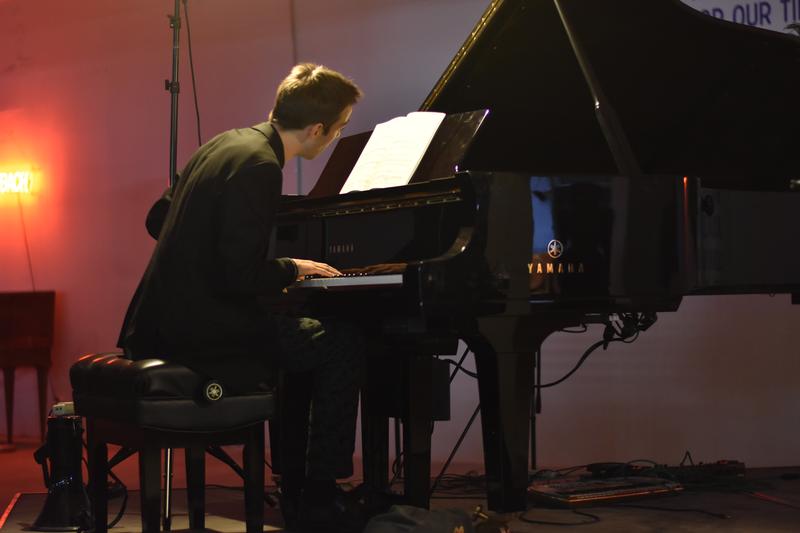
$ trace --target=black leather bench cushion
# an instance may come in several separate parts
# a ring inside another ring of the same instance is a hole
[[[76,413],[83,416],[98,417],[155,429],[201,432],[228,430],[272,418],[276,410],[274,391],[266,386],[245,394],[225,395],[218,401],[205,400],[203,392],[208,379],[185,366],[156,359],[130,360],[117,353],[83,355],[69,370]]]

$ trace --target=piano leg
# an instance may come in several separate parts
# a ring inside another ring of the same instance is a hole
[[[499,316],[479,318],[477,322],[477,333],[466,340],[475,355],[481,411],[481,418],[487,487],[488,508],[496,512],[509,512],[525,510],[528,481],[528,436],[533,357],[532,350],[521,351],[515,339],[522,321],[520,317],[509,317]]]
[[[511,512],[526,509],[529,452],[535,450],[534,446],[529,447],[529,438],[534,435],[530,428],[533,404],[531,396],[534,392],[536,354],[545,338],[553,332],[576,323],[575,316],[507,316],[479,317],[464,338],[475,355],[481,411],[481,417],[487,487],[488,508],[496,512]]]
[[[402,458],[404,485],[402,503],[423,508],[429,508],[431,445],[432,403],[432,358],[429,354],[402,356],[403,388],[402,406],[403,454]],[[366,382],[361,399],[363,468],[365,493],[368,509],[386,507],[395,500],[388,495],[389,484],[388,423],[386,391],[374,389],[386,383],[376,380]],[[379,371],[381,358],[368,359],[368,374]]]
[[[432,354],[455,354],[458,347],[458,339],[450,334],[436,337],[392,342],[390,346],[373,340],[366,363],[366,379],[362,390],[361,405],[363,467],[365,497],[369,510],[385,512],[391,504],[400,503],[425,508],[429,507],[431,480],[431,435],[434,415],[444,416],[440,380],[449,378],[449,368],[444,362],[435,360]],[[388,492],[389,455],[388,422],[390,417],[402,421],[402,467],[404,485],[402,497]]]

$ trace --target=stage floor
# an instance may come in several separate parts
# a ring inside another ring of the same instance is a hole
[[[749,469],[745,483],[729,484],[701,490],[686,491],[673,496],[657,496],[624,503],[579,508],[581,515],[567,509],[544,508],[534,504],[525,512],[501,517],[508,521],[512,532],[564,532],[564,525],[593,522],[580,527],[581,531],[602,532],[747,532],[800,532],[800,468]],[[207,492],[207,531],[230,533],[244,531],[242,491],[230,488],[208,487]],[[43,506],[46,495],[42,493],[20,493],[5,507],[5,519],[0,529],[4,533],[28,531]],[[483,500],[459,489],[456,484],[431,502],[434,509],[455,508],[471,511],[478,505],[486,506]],[[141,531],[138,513],[138,491],[131,491],[124,517],[112,530],[119,533]],[[189,531],[185,510],[185,490],[175,489],[172,531],[179,532]],[[278,510],[267,506],[265,516],[265,531],[282,531],[282,521]],[[110,520],[118,513],[121,500],[117,499],[109,503]],[[525,522],[524,519],[540,521],[536,524]]]

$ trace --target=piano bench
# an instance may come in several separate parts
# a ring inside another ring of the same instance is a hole
[[[139,452],[142,532],[160,531],[161,505],[161,450],[167,448],[185,448],[189,525],[191,530],[204,529],[205,450],[209,446],[243,444],[244,481],[247,532],[262,532],[264,507],[264,422],[274,416],[277,410],[274,391],[267,387],[241,395],[225,395],[219,385],[184,366],[156,359],[132,361],[117,353],[83,355],[71,368],[70,375],[76,414],[86,418],[90,499],[92,503],[95,533],[107,532],[107,489],[108,467],[107,445],[111,443]]]

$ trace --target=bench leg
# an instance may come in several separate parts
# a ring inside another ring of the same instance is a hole
[[[139,466],[142,533],[156,533],[160,531],[161,487],[160,479],[161,467],[160,448],[144,446],[139,451]]]
[[[187,495],[189,528],[192,530],[201,530],[205,528],[204,512],[205,496],[205,448],[202,446],[185,447],[185,459],[187,487]]]
[[[251,427],[248,438],[243,450],[243,460],[245,476],[245,483],[246,533],[259,533],[263,532],[264,516],[264,479],[265,469],[264,465],[265,451],[265,443],[264,424],[260,423]]]
[[[107,483],[108,462],[107,449],[107,444],[95,436],[92,419],[87,417],[87,453],[89,493],[94,521],[95,533],[106,533],[108,520]]]

